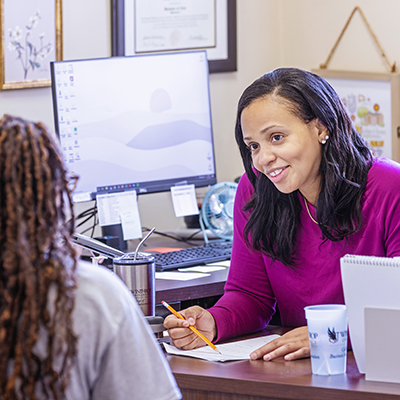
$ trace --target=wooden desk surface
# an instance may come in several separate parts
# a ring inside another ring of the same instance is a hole
[[[281,359],[270,362],[265,362],[261,360],[253,361],[246,360],[223,363],[211,362],[187,357],[167,355],[167,358],[185,400],[264,400],[268,399],[335,400],[400,400],[400,384],[393,384],[369,381],[365,381],[365,374],[359,374],[352,352],[348,352],[347,374],[328,376],[319,376],[311,374],[311,362],[309,358],[295,361],[287,362]],[[282,328],[278,329],[264,330],[263,334],[282,333]]]

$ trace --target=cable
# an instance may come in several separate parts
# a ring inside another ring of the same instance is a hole
[[[97,203],[95,199],[95,203],[94,206],[87,209],[83,211],[78,215],[77,215],[75,219],[76,221],[76,228],[80,227],[89,221],[93,218],[93,224],[80,233],[83,234],[91,230],[90,238],[91,237],[95,236],[94,235],[95,228],[97,224],[97,216],[98,212],[97,207]]]
[[[91,236],[92,238],[94,235],[95,226],[97,225],[98,221],[98,215],[97,202],[97,198],[95,199],[94,210],[95,210],[94,213],[93,224]]]
[[[85,220],[80,222],[80,223],[76,225],[77,228],[81,226],[91,219],[92,218],[94,217],[94,213],[93,215],[89,215]]]

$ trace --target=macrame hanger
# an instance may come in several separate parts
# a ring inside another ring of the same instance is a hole
[[[373,38],[381,53],[381,55],[390,69],[390,72],[396,72],[396,61],[391,66],[382,48],[379,43],[377,38],[369,24],[364,14],[359,6],[356,6],[353,10],[338,38],[330,52],[326,61],[322,64],[320,66],[321,69],[326,69],[332,57],[334,52],[336,49],[346,30],[349,25],[352,18],[357,10],[358,10],[369,31]]]

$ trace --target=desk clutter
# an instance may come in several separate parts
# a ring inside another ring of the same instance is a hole
[[[400,383],[400,345],[397,339],[397,333],[400,329],[400,290],[398,290],[400,281],[400,257],[392,258],[350,255],[341,258],[341,270],[344,296],[348,314],[349,324],[349,332],[356,364],[360,373],[365,375],[366,380],[383,382]],[[182,280],[195,279],[194,275],[205,279],[210,273],[218,272],[218,268],[228,269],[232,246],[232,241],[223,241],[173,251],[168,253],[154,253],[150,255],[154,262],[154,268],[159,258],[174,258],[187,254],[192,255],[192,259],[187,262],[183,261],[185,266],[179,269],[177,264],[170,263],[166,268],[160,267],[154,269],[154,277],[161,281],[166,279],[181,280],[174,276],[168,277],[167,274],[178,274],[182,276]],[[153,306],[155,302],[152,296],[137,297],[129,282],[125,282],[139,302],[153,331],[158,339],[162,339],[165,330],[162,324],[163,317],[155,315]],[[97,243],[91,239],[83,243],[82,235],[76,237],[76,243],[82,246],[84,244],[92,250],[106,252],[120,259],[120,253],[111,254],[109,247],[96,248]],[[196,249],[202,252],[209,249],[217,250],[218,261],[212,265],[213,257],[202,259],[196,258]],[[177,354],[208,359],[208,354],[193,354],[165,345],[167,352],[171,354]],[[151,298],[151,312],[148,304],[144,304],[147,298]],[[212,352],[211,357],[220,357],[219,361],[226,359]],[[232,360],[230,354],[222,354]]]
[[[221,240],[207,243],[203,245],[199,245],[181,249],[176,249],[168,252],[150,253],[155,259],[155,271],[162,271],[173,270],[184,267],[193,267],[223,261],[230,260],[232,249],[232,240]],[[117,259],[121,257],[128,257],[130,253],[126,253],[105,244],[97,240],[75,232],[73,239],[76,244],[82,247],[111,259]]]

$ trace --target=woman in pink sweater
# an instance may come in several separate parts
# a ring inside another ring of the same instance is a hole
[[[345,253],[391,257],[400,255],[400,165],[390,160],[375,158],[357,131],[337,94],[325,80],[315,74],[295,68],[280,68],[264,75],[247,88],[239,100],[235,133],[246,172],[240,180],[235,201],[233,247],[230,270],[224,294],[214,307],[208,310],[195,306],[182,311],[186,322],[169,315],[164,322],[175,345],[184,349],[190,349],[204,345],[187,327],[194,324],[209,340],[218,341],[265,328],[278,306],[283,326],[296,328],[252,353],[250,358],[270,360],[284,355],[286,361],[306,357],[310,354],[304,307],[315,304],[344,303],[339,260]]]

